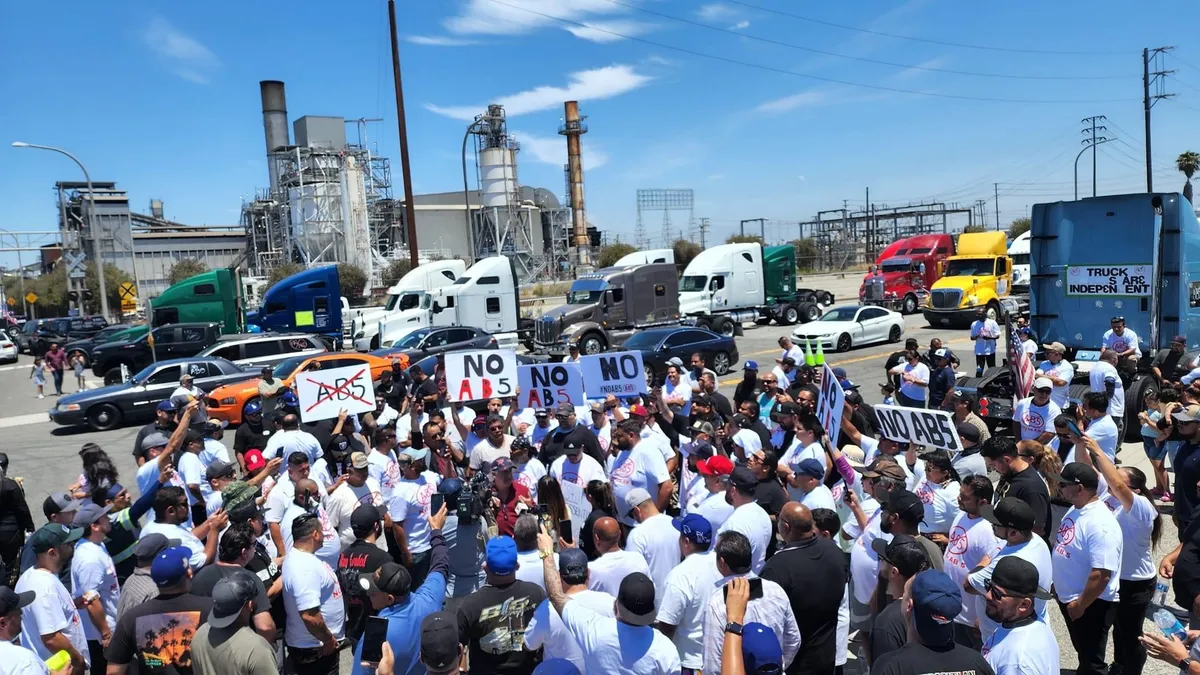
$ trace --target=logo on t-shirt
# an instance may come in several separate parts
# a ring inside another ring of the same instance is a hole
[[[611,482],[614,486],[619,485],[632,485],[632,477],[635,471],[635,463],[631,457],[627,457],[625,461],[615,466],[612,471],[610,478]]]
[[[934,502],[934,493],[928,481],[923,481],[918,488],[917,493],[916,493],[920,500],[925,505],[932,505]]]
[[[1041,433],[1045,428],[1045,420],[1043,416],[1037,412],[1032,410],[1027,410],[1022,417],[1022,425],[1031,430]]]
[[[147,667],[153,669],[181,668],[190,669],[192,664],[191,641],[201,623],[201,611],[189,611],[146,615],[137,617],[134,623],[134,636],[141,662]]]
[[[1113,341],[1112,346],[1112,350],[1120,353],[1125,351],[1129,349],[1129,345],[1126,339],[1122,337],[1116,337]]]
[[[954,526],[949,534],[949,542],[947,548],[948,552],[955,555],[960,555],[966,552],[968,547],[968,539],[966,529],[959,525]]]
[[[1056,543],[1061,546],[1069,545],[1074,540],[1076,527],[1074,519],[1065,519],[1061,522],[1056,539]]]

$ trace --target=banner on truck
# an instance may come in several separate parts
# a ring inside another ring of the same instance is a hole
[[[1153,277],[1153,265],[1113,265],[1067,266],[1066,296],[1123,296],[1148,297],[1151,293],[1151,281]]]
[[[448,400],[452,402],[465,402],[489,399],[495,397],[511,397],[516,393],[518,373],[518,363],[515,353],[511,350],[473,350],[449,352],[445,354],[445,369]]]
[[[576,406],[585,405],[583,374],[578,364],[573,362],[520,365],[518,369],[519,399],[517,404],[521,408],[552,408],[563,402]]]
[[[603,398],[610,394],[620,398],[646,392],[646,382],[641,354],[637,352],[616,352],[582,356],[579,362],[582,372],[587,396],[594,398]]]
[[[928,448],[946,450],[953,456],[962,450],[952,413],[943,410],[923,409],[877,404],[874,408],[881,436],[897,442],[906,442]]]
[[[340,411],[344,409],[351,415],[374,411],[376,407],[371,369],[369,365],[362,365],[302,372],[296,378],[296,393],[300,404],[301,420],[306,423],[338,417]]]
[[[845,400],[845,393],[830,366],[826,362],[823,366],[821,381],[821,387],[816,410],[817,416],[830,441],[831,446],[837,447]]]

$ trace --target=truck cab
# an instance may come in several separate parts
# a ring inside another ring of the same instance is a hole
[[[727,310],[762,306],[765,302],[765,296],[762,246],[756,243],[738,243],[715,246],[701,252],[689,263],[680,282],[679,309],[684,315],[705,314]],[[791,273],[794,278],[794,266]]]
[[[671,263],[675,263],[674,249],[670,248],[656,249],[642,251],[638,251],[625,255],[612,265],[612,267],[624,267],[643,264],[658,263],[666,262]]]
[[[1013,263],[1013,287],[1015,292],[1028,292],[1030,283],[1030,254],[1031,250],[1030,243],[1031,231],[1026,231],[1014,239],[1008,248],[1008,254]]]
[[[353,318],[345,331],[348,337],[352,336],[354,347],[361,352],[380,348],[381,332],[404,328],[409,324],[419,324],[432,308],[433,291],[452,284],[466,272],[466,262],[457,259],[426,262],[411,270],[389,289],[386,304],[382,307],[363,308]]]
[[[946,259],[940,278],[933,284],[922,312],[928,323],[935,326],[942,325],[965,327],[973,322],[977,309],[984,309],[988,317],[998,321],[1002,320],[1008,306],[1007,301],[1012,289],[1012,262],[1007,253],[1007,239],[1003,232],[962,233],[958,238],[956,254]]]
[[[326,265],[305,270],[281,280],[269,288],[263,296],[263,303],[257,315],[257,325],[266,331],[315,333],[324,336],[332,343],[340,340],[342,332],[342,312],[339,275],[337,265]]]
[[[956,252],[953,237],[948,234],[928,234],[901,239],[886,248],[876,260],[875,266],[879,268],[883,279],[881,295],[873,271],[869,271],[864,277],[859,293],[860,303],[883,306],[905,314],[915,314],[926,302],[931,287],[941,277],[942,263]]]
[[[152,310],[151,323],[154,327],[182,323],[219,323],[224,334],[244,333],[244,326],[242,286],[235,271],[228,269],[217,269],[191,277],[171,286],[151,302]]]

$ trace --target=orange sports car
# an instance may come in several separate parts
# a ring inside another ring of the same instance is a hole
[[[274,377],[285,386],[293,388],[296,374],[318,367],[324,369],[369,365],[372,379],[377,380],[382,372],[392,368],[392,359],[362,353],[344,352],[333,352],[307,357],[301,356],[290,358],[273,367]],[[259,379],[255,378],[218,387],[207,395],[207,404],[210,417],[226,421],[232,426],[242,423],[244,407],[252,401],[259,400],[258,385]]]

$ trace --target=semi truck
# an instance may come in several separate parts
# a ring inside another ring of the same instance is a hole
[[[151,325],[155,327],[180,323],[204,323],[211,322],[220,324],[223,334],[245,333],[245,308],[243,303],[242,286],[236,271],[222,268],[202,273],[183,280],[171,286],[151,302],[152,308]]]
[[[675,263],[674,249],[669,248],[663,249],[656,249],[641,251],[637,251],[628,254],[619,259],[612,267],[623,267],[643,264],[668,262]]]
[[[1015,293],[1028,293],[1030,281],[1030,243],[1031,231],[1026,231],[1014,239],[1009,246],[1008,254],[1013,264],[1013,289]]]
[[[926,302],[930,289],[941,276],[942,265],[947,258],[955,254],[955,244],[952,234],[926,234],[902,239],[888,246],[876,259],[875,266],[879,268],[883,279],[881,295],[873,282],[875,275],[870,270],[864,277],[859,292],[860,304],[871,304],[885,307],[906,314],[915,314]]]
[[[823,306],[831,305],[834,300],[831,292],[796,288],[796,259],[794,246],[788,245],[764,247],[757,243],[735,243],[715,246],[702,251],[687,265],[679,284],[679,312],[699,325],[726,336],[741,334],[743,322],[750,321],[764,325],[773,320],[782,326],[815,320],[821,316]]]
[[[1006,315],[1020,312],[1024,309],[1023,299],[1012,295],[1012,261],[1007,254],[1007,238],[1002,231],[962,233],[958,238],[955,255],[946,258],[940,278],[932,286],[922,312],[927,322],[932,326],[968,327],[974,320],[977,310],[983,309],[989,318],[1000,322]]]
[[[433,291],[452,284],[466,272],[466,263],[459,259],[426,262],[409,271],[396,284],[389,288],[385,306],[365,308],[356,311],[348,322],[343,315],[345,343],[352,344],[359,351],[371,351],[381,347],[379,336],[381,332],[420,324],[432,306]]]

